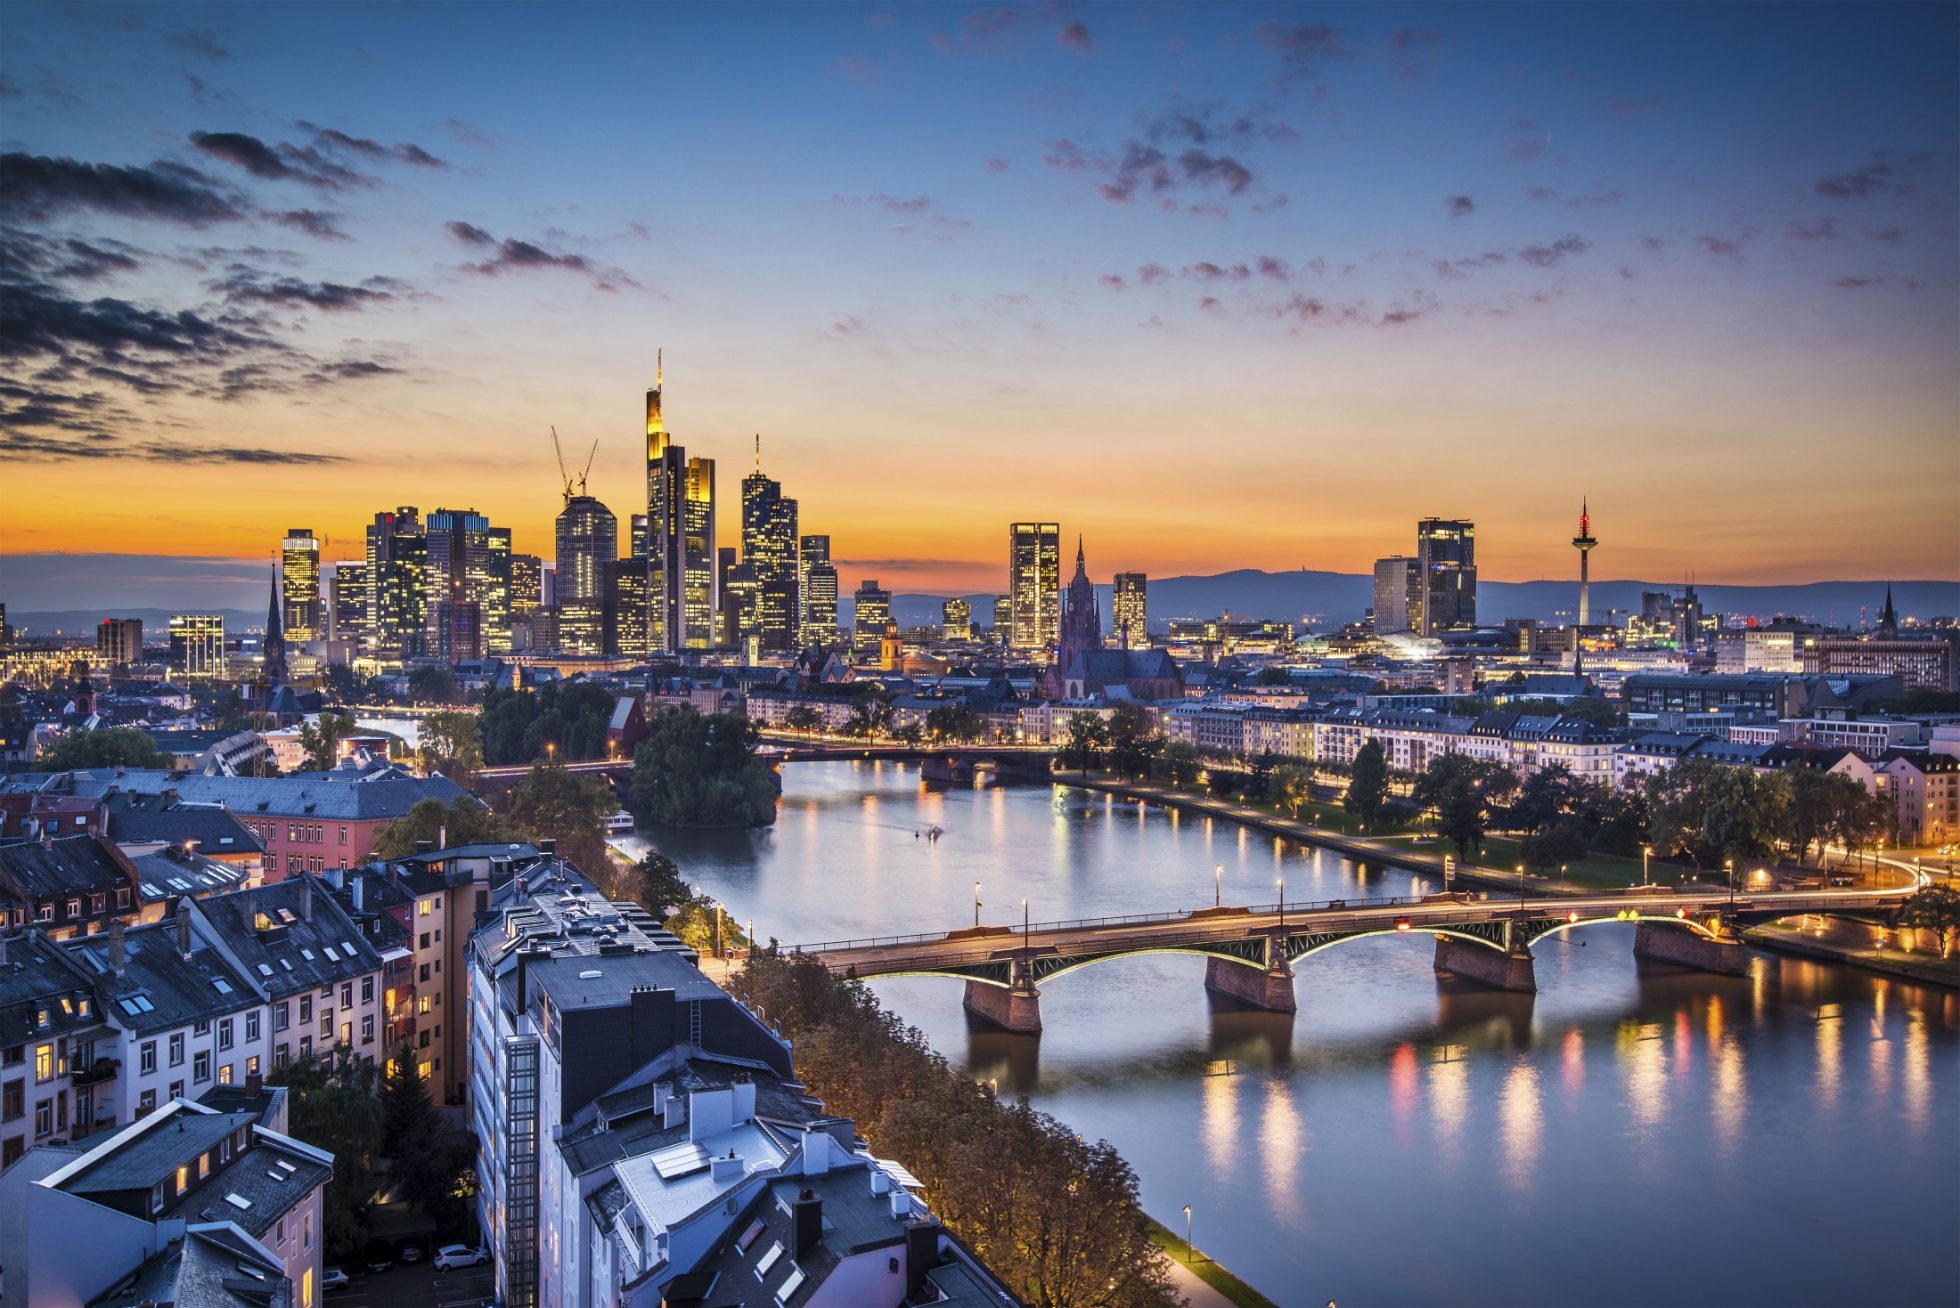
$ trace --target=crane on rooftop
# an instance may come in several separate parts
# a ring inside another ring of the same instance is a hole
[[[587,492],[589,471],[596,456],[598,440],[594,442],[586,464],[576,479],[569,475],[563,457],[561,443],[554,425],[550,430],[561,478],[563,496],[567,504],[576,496],[584,496]]]

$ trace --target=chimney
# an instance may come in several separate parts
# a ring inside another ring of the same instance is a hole
[[[936,1222],[924,1221],[907,1228],[905,1247],[908,1299],[916,1293],[930,1271],[936,1269],[941,1263],[938,1240],[943,1228]]]
[[[439,823],[436,849],[440,850],[444,850],[448,848],[446,822]]]
[[[415,850],[416,856],[425,855],[432,852],[434,848],[433,842],[426,840],[417,840]]]
[[[175,912],[175,923],[177,947],[181,957],[187,960],[192,956],[191,907],[188,896],[178,900]]]
[[[244,1083],[244,1091],[246,1098],[256,1100],[261,1095],[263,1088],[263,1077],[261,1071],[253,1070],[247,1073]]]
[[[352,877],[351,886],[353,908],[358,913],[365,912],[365,885],[367,881],[366,876],[356,872]]]
[[[126,970],[127,960],[124,922],[120,917],[115,917],[110,920],[108,931],[108,947],[110,967],[114,975],[121,976]]]
[[[312,914],[312,895],[310,879],[306,874],[302,873],[298,878],[297,914],[303,920],[310,921]]]
[[[831,1136],[820,1127],[806,1126],[802,1133],[802,1171],[805,1176],[825,1175],[829,1171]]]
[[[556,857],[556,839],[542,839],[536,842],[536,846],[540,853],[546,857]]]
[[[0,968],[4,968],[8,960],[8,948],[9,938],[3,934],[0,934]]]
[[[800,1262],[822,1241],[822,1202],[812,1189],[804,1188],[792,1205],[792,1226],[794,1242],[794,1258]]]

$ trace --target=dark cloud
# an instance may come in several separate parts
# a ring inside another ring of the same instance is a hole
[[[263,349],[275,344],[262,334],[185,310],[173,313],[144,308],[120,299],[102,298],[87,302],[73,299],[52,287],[27,283],[0,284],[0,359],[68,356],[72,350],[94,351],[112,359],[134,351],[181,357],[219,357],[234,351]]]
[[[1267,255],[1256,258],[1256,267],[1261,276],[1284,283],[1291,279],[1291,270],[1286,261],[1274,256]]]
[[[1398,74],[1405,79],[1417,78],[1427,71],[1429,58],[1442,43],[1438,33],[1430,29],[1402,28],[1393,32],[1390,37],[1391,56]]]
[[[188,445],[159,440],[121,442],[105,433],[80,438],[62,437],[13,429],[0,433],[0,461],[43,462],[108,459],[203,465],[251,464],[268,465],[318,465],[347,462],[344,455],[203,444]]]
[[[0,75],[0,99],[13,99],[24,98],[25,92],[7,76]]]
[[[1112,274],[1104,274],[1099,279],[1099,283],[1108,289],[1119,292],[1127,289],[1127,284],[1123,276]]]
[[[279,224],[304,232],[319,239],[338,241],[347,241],[351,239],[339,226],[340,214],[310,209],[284,211],[265,211],[261,216]]]
[[[1230,195],[1241,195],[1253,184],[1254,176],[1250,169],[1230,155],[1216,154],[1192,146],[1173,157],[1157,147],[1133,141],[1127,143],[1123,158],[1114,165],[1112,180],[1097,187],[1100,194],[1111,202],[1130,203],[1141,193],[1165,198],[1186,185],[1199,188],[1221,187]]]
[[[1697,238],[1698,242],[1707,253],[1715,256],[1736,259],[1741,258],[1742,238],[1731,239],[1708,235],[1702,235]]]
[[[1228,115],[1218,100],[1185,105],[1175,105],[1144,125],[1144,137],[1157,145],[1188,143],[1201,147],[1226,146],[1243,149],[1260,140],[1283,142],[1299,139],[1299,133],[1282,119],[1262,124],[1249,115]]]
[[[645,289],[621,269],[598,264],[582,255],[554,253],[535,243],[517,238],[496,238],[483,229],[463,221],[452,221],[445,224],[445,229],[452,239],[472,248],[490,250],[489,256],[478,262],[461,265],[464,271],[487,277],[497,277],[513,271],[556,269],[574,272],[585,276],[595,289],[611,293],[623,288]]]
[[[846,338],[864,335],[870,331],[869,325],[857,315],[846,315],[834,321],[829,329],[829,335]]]
[[[1819,195],[1834,199],[1867,199],[1876,195],[1907,189],[1899,165],[1903,163],[1891,150],[1874,150],[1869,162],[1852,172],[1826,176],[1815,183],[1814,190]]]
[[[1192,265],[1188,265],[1181,270],[1180,276],[1204,281],[1231,280],[1245,281],[1251,277],[1251,270],[1246,264],[1240,263],[1224,266],[1208,261],[1201,261]]]
[[[94,281],[120,273],[136,271],[141,265],[137,257],[146,252],[122,242],[102,237],[92,242],[73,237],[52,237],[29,231],[8,228],[0,230],[0,276],[10,281]]]
[[[1449,218],[1454,219],[1467,216],[1475,212],[1476,206],[1472,197],[1462,194],[1457,194],[1446,197],[1446,204]]]
[[[1008,160],[1000,157],[988,157],[985,162],[989,171],[999,173],[1009,172],[1011,166]]]
[[[1799,221],[1790,222],[1786,228],[1786,236],[1791,239],[1805,241],[1823,241],[1839,239],[1840,233],[1837,228],[1837,219],[1826,218],[1810,225]]]
[[[1396,308],[1384,313],[1380,320],[1379,325],[1386,326],[1396,326],[1409,324],[1418,320],[1423,315],[1421,310]]]
[[[1570,235],[1548,243],[1537,242],[1516,251],[1516,258],[1535,267],[1544,268],[1557,265],[1567,256],[1585,252],[1589,247],[1589,242],[1575,235]]]
[[[1875,277],[1865,278],[1867,277],[1846,276],[1837,279],[1834,285],[1842,289],[1862,289],[1881,284],[1882,279]]]
[[[1253,34],[1256,40],[1276,54],[1284,67],[1288,79],[1314,76],[1326,62],[1347,56],[1349,52],[1344,40],[1335,28],[1325,25],[1290,25],[1268,20],[1256,27]]]
[[[317,147],[282,143],[275,147],[247,134],[234,132],[199,132],[191,133],[190,142],[201,152],[242,169],[252,175],[265,180],[292,181],[322,189],[339,190],[374,184],[371,177],[326,158]]]
[[[1137,273],[1139,281],[1145,284],[1157,284],[1168,280],[1172,275],[1168,269],[1159,264],[1149,263],[1139,267]]]
[[[368,284],[353,286],[330,282],[308,282],[295,278],[283,278],[267,281],[251,273],[240,273],[214,285],[212,289],[230,303],[264,305],[289,308],[310,308],[328,312],[347,312],[393,302],[399,298],[396,288],[400,285],[391,279],[376,279]]]
[[[368,138],[356,137],[335,129],[322,127],[299,119],[295,125],[314,134],[313,144],[374,160],[393,160],[430,168],[447,168],[449,163],[414,143],[402,143],[390,146]]]
[[[393,152],[394,157],[403,162],[417,166],[433,168],[445,168],[449,166],[446,161],[432,154],[418,145],[411,143],[403,143],[394,147]]]
[[[451,116],[443,121],[442,126],[459,139],[473,145],[488,146],[495,144],[494,139]]]
[[[215,36],[207,30],[194,30],[170,34],[167,38],[170,44],[183,51],[214,60],[227,60],[233,57],[231,52],[219,44]]]
[[[160,219],[198,228],[245,217],[239,198],[195,170],[161,161],[148,167],[126,167],[14,152],[0,155],[0,215],[23,217],[41,222],[62,211],[93,210],[130,217]]]
[[[1093,50],[1093,39],[1087,26],[1079,21],[1071,21],[1064,25],[1058,33],[1059,42],[1064,46],[1087,53]]]

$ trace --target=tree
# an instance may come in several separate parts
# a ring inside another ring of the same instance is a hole
[[[1684,856],[1704,868],[1769,856],[1791,839],[1792,825],[1789,781],[1783,774],[1759,775],[1754,769],[1697,759],[1681,763],[1649,780],[1650,834],[1655,848],[1665,856]]]
[[[1356,815],[1364,826],[1376,823],[1388,798],[1389,788],[1388,768],[1383,748],[1378,740],[1371,737],[1361,746],[1353,762],[1348,788],[1343,800],[1343,806],[1348,812]]]
[[[636,752],[629,788],[633,811],[655,822],[675,826],[766,826],[776,817],[776,782],[769,768],[755,753],[759,737],[756,727],[740,714],[702,714],[685,707],[657,713]]]
[[[159,751],[152,737],[142,731],[129,728],[103,728],[71,731],[56,738],[35,757],[34,770],[46,772],[118,767],[141,769],[168,769],[172,764],[171,757]]]
[[[1288,668],[1283,666],[1273,665],[1260,670],[1254,681],[1255,686],[1282,686],[1290,684],[1291,678]]]
[[[1056,755],[1063,768],[1075,767],[1084,777],[1089,767],[1100,762],[1101,748],[1106,738],[1104,723],[1100,715],[1091,711],[1082,711],[1071,714],[1067,724],[1067,739]]]
[[[443,711],[424,715],[419,723],[418,739],[421,766],[425,774],[439,772],[465,787],[472,782],[484,764],[481,721],[479,714],[457,711]]]
[[[927,713],[925,725],[927,733],[935,739],[954,742],[963,742],[981,740],[986,735],[986,721],[981,715],[963,703],[936,706]]]
[[[416,853],[419,843],[427,841],[433,847],[504,843],[520,839],[511,823],[470,796],[459,796],[447,803],[431,798],[418,801],[407,814],[388,823],[379,830],[372,847],[373,856],[382,860],[404,858]]]
[[[1187,786],[1193,783],[1203,768],[1202,760],[1196,747],[1188,741],[1166,741],[1153,764],[1153,771],[1159,776],[1177,786]]]
[[[408,694],[411,704],[455,704],[463,702],[463,694],[450,668],[438,664],[415,668],[408,676]]]
[[[570,773],[563,764],[549,761],[534,763],[528,775],[513,788],[508,813],[509,826],[530,841],[555,840],[557,853],[595,878],[609,878],[611,861],[606,840],[606,820],[619,808],[617,799],[607,784]]]
[[[1268,779],[1268,796],[1287,807],[1293,817],[1297,818],[1300,806],[1312,798],[1313,769],[1310,765],[1283,764],[1274,768]]]
[[[323,771],[333,769],[339,761],[339,742],[357,732],[358,727],[352,715],[328,711],[320,713],[316,717],[300,726],[297,738],[306,755],[306,768]]]
[[[404,1043],[390,1060],[382,1076],[379,1095],[382,1111],[382,1154],[391,1160],[390,1172],[395,1196],[415,1206],[442,1227],[453,1225],[458,1213],[458,1162],[422,1076],[413,1047]]]
[[[1837,782],[1857,783],[1847,778],[1809,767],[1797,767],[1788,772],[1788,781],[1791,794],[1791,834],[1797,861],[1801,863],[1808,860],[1811,847],[1827,838],[1835,825],[1841,800]]]
[[[483,758],[490,765],[526,764],[549,755],[569,761],[603,758],[607,747],[606,733],[616,698],[603,687],[580,681],[565,683],[549,682],[534,690],[496,689],[486,693],[478,720]]]
[[[1949,958],[1956,939],[1960,934],[1960,891],[1950,886],[1926,886],[1914,893],[1901,906],[1899,920],[1901,925],[1936,932],[1942,960]]]
[[[1110,769],[1125,777],[1141,777],[1149,772],[1152,760],[1164,746],[1163,738],[1156,729],[1150,711],[1139,703],[1127,700],[1118,703],[1111,711],[1105,724],[1106,744],[1106,761]]]
[[[370,1059],[352,1055],[334,1062],[309,1053],[272,1071],[267,1082],[288,1087],[288,1130],[293,1137],[334,1154],[335,1164],[323,1198],[323,1240],[327,1257],[339,1261],[358,1254],[364,1233],[364,1213],[372,1189],[370,1168],[383,1145],[383,1107],[374,1092],[376,1068]]]
[[[1585,856],[1589,847],[1589,833],[1584,823],[1576,817],[1561,817],[1521,841],[1520,854],[1525,863],[1546,868],[1579,860]]]
[[[813,732],[822,725],[822,717],[812,705],[798,704],[789,709],[784,718],[783,725],[792,731],[805,734]]]
[[[1528,832],[1540,831],[1561,818],[1582,813],[1590,804],[1592,787],[1575,776],[1564,763],[1556,763],[1537,770],[1522,782],[1510,814],[1510,829]]]

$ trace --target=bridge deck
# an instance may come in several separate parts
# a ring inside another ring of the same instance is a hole
[[[1252,906],[1242,912],[1220,914],[1204,910],[1033,924],[1026,930],[994,927],[995,934],[977,936],[970,931],[870,938],[788,947],[819,959],[833,972],[852,970],[861,977],[907,972],[948,970],[1003,959],[1044,955],[1100,955],[1219,943],[1275,934],[1298,935],[1398,930],[1423,931],[1504,920],[1606,919],[1632,908],[1648,919],[1684,915],[1701,919],[1730,913],[1755,918],[1813,912],[1854,912],[1885,908],[1914,889],[1909,887],[1857,893],[1814,891],[1757,894],[1733,901],[1706,893],[1607,895],[1528,900],[1495,898],[1467,903],[1398,898],[1287,905],[1282,918],[1279,905]]]

